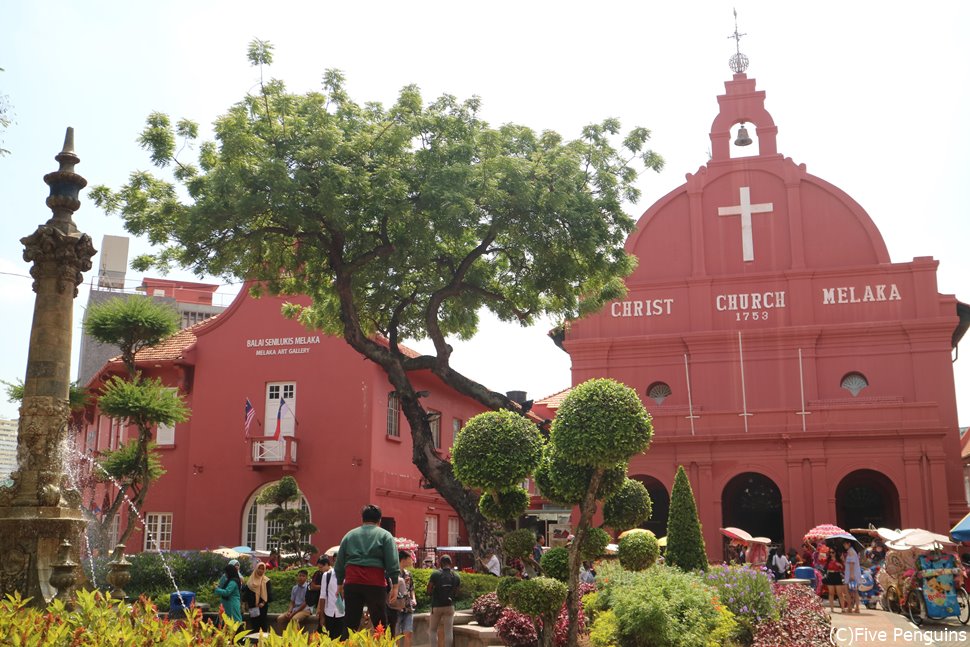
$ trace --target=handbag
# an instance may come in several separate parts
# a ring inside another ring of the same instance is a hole
[[[335,605],[338,615],[345,615],[345,602],[343,597],[339,593],[335,599]]]
[[[258,618],[260,615],[260,608],[255,606],[253,606],[249,608],[249,614],[250,618]]]

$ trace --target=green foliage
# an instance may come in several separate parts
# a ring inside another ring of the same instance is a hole
[[[564,399],[552,424],[550,439],[557,451],[572,462],[602,468],[609,468],[626,461],[633,455],[645,451],[649,445],[653,432],[650,417],[636,392],[623,384],[610,379],[592,379],[574,387]]]
[[[606,552],[606,547],[612,540],[611,536],[603,529],[594,527],[588,529],[586,534],[580,547],[580,554],[583,560],[593,560],[603,556]]]
[[[484,412],[470,419],[457,435],[452,452],[452,463],[455,475],[466,487],[482,489],[488,491],[505,490],[523,481],[535,468],[541,456],[543,440],[537,428],[529,419],[507,410]]]
[[[100,411],[112,418],[125,419],[142,429],[147,429],[159,424],[172,426],[189,418],[189,410],[176,390],[167,388],[158,378],[144,378],[140,376],[127,380],[115,375],[103,386],[98,401]]]
[[[544,450],[542,458],[534,475],[539,489],[545,497],[558,503],[569,505],[580,504],[589,488],[591,479],[596,468],[588,465],[580,465],[573,462],[549,444]],[[597,499],[606,498],[617,492],[626,477],[627,465],[625,462],[610,467],[604,472],[597,494]]]
[[[524,559],[531,556],[532,552],[537,540],[535,533],[531,529],[524,528],[506,533],[502,539],[502,546],[504,555],[508,558],[515,558]]]
[[[665,556],[665,563],[686,570],[698,569],[704,571],[709,567],[701,527],[691,486],[683,466],[679,466],[672,489],[667,528],[667,548]]]
[[[650,518],[652,511],[652,501],[646,488],[639,480],[625,478],[621,488],[606,500],[603,507],[604,525],[608,526],[619,532],[636,527]]]
[[[176,624],[157,618],[156,609],[148,599],[141,599],[130,605],[100,593],[77,591],[73,608],[69,609],[57,599],[44,609],[28,607],[28,602],[17,594],[0,601],[0,644],[25,647],[38,646],[104,647],[122,645],[155,645],[159,647],[221,647],[250,644],[245,626],[224,616],[222,625],[203,620],[201,611],[191,608],[184,623]],[[265,647],[337,647],[344,644],[353,647],[395,647],[396,641],[389,631],[379,635],[372,631],[351,632],[349,640],[345,642],[330,639],[325,632],[310,636],[292,624],[282,635],[271,633],[260,637],[259,644]]]
[[[284,563],[302,563],[318,549],[308,542],[308,537],[317,531],[317,527],[310,522],[309,513],[303,510],[300,504],[302,495],[296,480],[291,476],[285,476],[262,490],[256,501],[261,504],[274,505],[275,507],[267,513],[266,520],[278,524],[278,529],[268,540],[270,544],[279,549]]]
[[[475,573],[460,573],[461,585],[455,599],[455,605],[457,609],[470,608],[474,600],[487,593],[496,592],[496,587],[506,580],[516,581],[515,578],[497,578],[491,575]],[[417,602],[417,610],[422,612],[430,610],[430,597],[426,592],[427,584],[433,569],[411,569]]]
[[[502,604],[507,606],[511,604],[511,591],[521,580],[514,577],[500,577],[495,591],[499,602]]]
[[[69,406],[72,412],[82,411],[86,406],[91,398],[87,390],[75,381],[69,385],[69,394],[68,396]],[[9,402],[22,402],[24,395],[24,385],[22,380],[19,379],[15,382],[11,382],[0,380],[0,384],[3,384],[6,391]]]
[[[774,596],[772,579],[765,571],[741,566],[713,565],[703,577],[706,583],[717,590],[720,602],[732,612],[738,624],[738,631],[736,637],[742,644],[751,644],[758,625],[766,621],[777,621],[779,617],[779,600]]]
[[[597,614],[590,629],[589,640],[593,647],[616,647],[619,643],[619,623],[614,610],[607,610]]]
[[[487,492],[482,494],[479,501],[479,511],[488,519],[495,521],[502,521],[516,518],[522,515],[528,507],[530,500],[529,493],[519,485],[509,489],[491,494]]]
[[[147,455],[143,455],[139,442],[133,439],[115,450],[102,450],[98,459],[98,463],[102,469],[96,469],[92,471],[92,476],[100,482],[108,482],[112,479],[122,485],[129,486],[133,484],[140,484],[143,476],[143,461],[147,456],[149,482],[153,482],[166,473],[161,460],[154,448],[155,443],[149,443]]]
[[[554,547],[544,552],[540,561],[540,565],[543,573],[548,576],[564,582],[569,580],[569,551],[564,547]]]
[[[618,645],[622,647],[722,647],[729,644],[738,627],[730,611],[720,605],[716,591],[702,582],[700,576],[661,565],[641,572],[624,572],[617,565],[607,564],[601,566],[598,579],[604,583],[597,600],[601,617],[608,608],[616,614]]]
[[[568,590],[566,586],[562,581],[548,577],[538,577],[521,581],[506,593],[511,606],[520,612],[532,616],[551,616],[558,613],[565,601]]]
[[[119,347],[124,361],[133,374],[134,356],[139,350],[156,344],[179,330],[179,316],[173,307],[155,300],[149,297],[132,295],[126,298],[110,299],[90,306],[87,310],[83,325],[85,332],[101,342]],[[150,122],[155,123],[155,128],[165,128],[157,123],[160,117],[157,112],[150,117]]]
[[[656,561],[660,553],[658,541],[654,533],[648,530],[629,532],[620,539],[618,554],[620,563],[625,569],[633,571],[640,571],[651,567]]]

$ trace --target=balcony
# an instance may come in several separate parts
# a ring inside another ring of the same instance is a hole
[[[254,470],[258,470],[270,468],[281,468],[285,472],[295,472],[298,466],[297,457],[298,439],[290,436],[282,436],[277,440],[272,436],[258,436],[248,438],[249,450],[247,465]]]

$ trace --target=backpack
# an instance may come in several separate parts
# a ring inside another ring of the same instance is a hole
[[[434,606],[448,606],[453,604],[456,592],[460,582],[459,577],[451,570],[440,570],[440,575],[433,589],[433,602],[437,602]]]

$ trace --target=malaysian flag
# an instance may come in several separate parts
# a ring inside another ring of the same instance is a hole
[[[280,400],[280,404],[277,415],[276,424],[274,435],[274,440],[279,440],[281,433],[281,427],[282,415],[285,404],[284,400],[281,396]]]
[[[255,419],[255,410],[251,403],[248,397],[245,402],[245,435],[247,438],[250,434],[250,429],[251,425]]]

